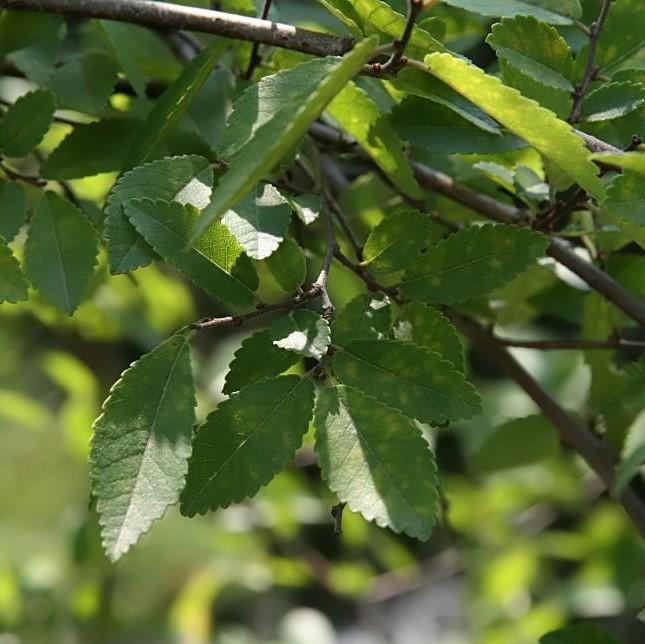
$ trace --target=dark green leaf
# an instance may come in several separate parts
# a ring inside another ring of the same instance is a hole
[[[405,297],[432,303],[453,303],[482,296],[509,282],[536,261],[545,251],[548,241],[543,235],[526,229],[508,225],[485,225],[481,227],[472,226],[451,235],[431,248],[428,253],[408,267],[400,284],[400,290]]]
[[[246,387],[218,406],[198,431],[195,440],[185,488],[181,496],[181,510],[184,515],[190,516],[228,505],[253,495],[287,464],[294,454],[308,428],[314,404],[314,390],[311,381],[290,375],[261,381]]]
[[[280,245],[288,228],[291,216],[291,209],[285,198],[270,184],[259,184],[231,209],[224,214],[222,222],[234,236],[245,250],[248,255],[254,259],[261,260],[270,256]]]
[[[59,30],[63,22],[63,18],[57,15],[27,11],[12,11],[4,9],[0,14],[0,55],[2,55],[31,46],[41,41]]]
[[[205,82],[216,63],[225,51],[225,45],[222,41],[216,40],[185,66],[181,74],[168,88],[156,102],[139,132],[130,149],[124,165],[125,169],[130,169],[146,161],[155,155],[160,145],[174,128],[193,100]]]
[[[254,334],[243,341],[239,349],[235,352],[233,360],[230,364],[223,389],[223,393],[228,395],[262,379],[279,375],[298,362],[300,358],[296,353],[279,347],[273,342],[270,330],[262,330]]]
[[[25,271],[31,282],[40,292],[46,300],[65,313],[71,315],[83,299],[92,276],[98,251],[96,235],[85,215],[68,201],[52,192],[46,192],[37,207],[31,222],[25,247]]]
[[[0,236],[7,241],[11,241],[17,234],[24,223],[27,212],[27,205],[25,193],[21,185],[15,182],[6,182],[0,180]]]
[[[186,331],[178,333],[131,365],[112,388],[101,415],[94,423],[91,457],[92,463],[93,493],[97,499],[104,547],[108,556],[114,561],[121,557],[178,498],[185,479],[193,432],[195,397]]]
[[[303,356],[320,360],[325,354],[330,344],[330,333],[329,322],[313,311],[305,309],[299,309],[286,316],[279,317],[271,325],[271,337],[274,344],[281,348]]]
[[[377,524],[422,540],[428,539],[433,531],[439,502],[436,469],[432,452],[414,423],[398,412],[367,397],[352,388],[340,387],[322,390],[317,402],[314,422],[316,429],[316,452],[323,476],[340,501],[348,504],[350,509],[360,513],[368,520]]]
[[[489,434],[471,457],[471,463],[476,472],[487,473],[533,464],[557,454],[559,446],[558,434],[555,429],[547,419],[539,414],[509,421],[496,428],[493,432]]]
[[[621,83],[608,83],[601,86],[589,94],[583,103],[582,114],[587,122],[602,121],[620,118],[642,107],[645,103],[645,86],[635,83],[623,82]]]
[[[359,295],[342,308],[336,317],[332,325],[332,343],[338,346],[343,346],[355,340],[372,339],[384,339],[389,333],[392,322],[392,312],[388,301],[373,298],[367,295]]]
[[[254,270],[231,235],[222,224],[215,224],[192,246],[188,246],[190,231],[200,213],[192,206],[147,199],[138,199],[127,202],[124,207],[126,215],[137,231],[157,253],[214,298],[237,309],[249,308],[254,302],[253,290],[257,287],[257,277]]]
[[[320,196],[312,194],[292,195],[282,193],[284,198],[288,201],[289,205],[301,221],[306,225],[314,222],[319,217],[322,207]]]
[[[454,366],[439,355],[423,347],[400,341],[362,340],[349,343],[333,356],[333,372],[341,383],[357,389],[381,402],[425,423],[440,423],[472,417],[480,412],[480,399],[472,386]]]
[[[0,149],[4,155],[11,157],[20,157],[25,155],[39,144],[49,129],[52,122],[55,106],[54,97],[50,90],[44,89],[38,89],[22,96],[12,105],[8,108],[0,123]]]
[[[294,292],[303,285],[306,278],[306,258],[301,248],[295,243],[289,239],[285,239],[278,248],[266,261],[267,267],[282,289],[289,293]]]
[[[445,359],[452,363],[455,368],[463,372],[465,368],[465,361],[464,348],[460,338],[455,328],[449,320],[437,309],[430,307],[419,302],[412,302],[407,304],[402,308],[397,325],[394,330],[395,339],[414,343],[439,354]]]
[[[612,181],[607,190],[607,197],[603,205],[605,211],[614,222],[627,234],[642,247],[645,248],[645,176],[627,170]]]
[[[573,21],[564,15],[543,9],[543,8],[522,0],[444,0],[445,4],[477,13],[481,15],[492,17],[512,17],[517,15],[526,16],[531,16],[543,22],[556,25],[571,25]]]
[[[95,175],[100,173],[121,170],[128,149],[132,142],[141,123],[138,121],[126,118],[111,118],[88,124],[76,125],[69,135],[57,146],[41,166],[41,174],[45,179],[66,180]]]
[[[595,625],[587,624],[583,624],[555,631],[554,631],[540,638],[540,644],[617,644],[615,639]]]
[[[0,236],[0,303],[5,302],[15,303],[22,300],[26,300],[28,296],[28,283],[20,267],[20,265],[2,236]]]

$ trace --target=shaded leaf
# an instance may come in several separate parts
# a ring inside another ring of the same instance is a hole
[[[362,37],[363,33],[360,26],[362,22],[360,17],[349,0],[318,0],[322,5],[348,28],[354,37],[358,39]]]
[[[129,153],[124,164],[124,169],[130,169],[146,161],[155,155],[160,145],[174,128],[193,100],[205,82],[216,63],[225,51],[226,45],[222,40],[215,40],[186,65],[179,76],[156,102],[130,148]]]
[[[572,627],[554,631],[540,638],[540,644],[617,644],[615,639],[595,625],[587,624],[582,624]]]
[[[243,341],[239,349],[235,352],[233,361],[229,364],[229,370],[225,379],[225,384],[222,391],[227,395],[265,378],[279,375],[298,362],[300,358],[296,353],[281,348],[273,342],[270,330],[266,329],[255,333]]]
[[[93,494],[97,499],[104,547],[109,558],[114,562],[124,554],[178,498],[185,478],[193,431],[195,398],[186,331],[176,334],[131,365],[113,387],[100,415],[94,423],[91,456],[92,464]]]
[[[645,177],[630,170],[626,170],[623,174],[616,177],[607,188],[607,196],[603,204],[603,209],[614,223],[641,246],[645,249]]]
[[[246,387],[223,402],[209,416],[196,435],[185,488],[181,495],[181,513],[190,516],[228,505],[253,495],[282,469],[293,456],[308,428],[314,405],[314,390],[311,381],[290,375],[266,379]]]
[[[645,471],[645,443],[643,443],[631,451],[629,455],[624,459],[617,469],[616,473],[616,477],[613,490],[614,494],[619,495],[623,492],[633,478],[640,472]]]
[[[319,195],[310,194],[296,195],[291,195],[282,193],[284,198],[288,201],[289,205],[301,221],[307,226],[317,220],[322,209],[322,203]]]
[[[0,180],[0,236],[7,241],[11,241],[17,234],[25,221],[27,210],[27,205],[25,192],[20,184],[16,182],[7,182]]]
[[[455,233],[437,243],[427,253],[408,267],[400,284],[401,293],[406,297],[432,303],[452,303],[484,295],[509,282],[536,261],[545,251],[548,241],[546,237],[536,232],[509,225],[471,226]]]
[[[396,134],[391,128],[384,114],[366,92],[350,81],[326,108],[326,112],[331,115],[341,128],[351,135],[396,186],[406,194],[413,197],[421,197],[421,191],[415,179],[408,160],[402,150],[403,145]]]
[[[18,261],[7,244],[4,238],[0,235],[0,303],[5,302],[15,303],[19,301],[26,300],[28,296],[28,283],[21,269]]]
[[[450,362],[457,369],[463,372],[465,368],[465,361],[464,348],[459,335],[452,323],[437,309],[430,307],[419,302],[410,302],[403,307],[399,316],[398,323],[394,330],[394,334],[397,340],[411,342],[437,353]]]
[[[282,289],[290,293],[294,292],[303,285],[306,278],[306,258],[301,248],[295,243],[289,239],[285,239],[274,253],[266,259],[266,266]]]
[[[59,105],[84,112],[96,113],[104,106],[112,92],[117,77],[118,67],[111,57],[101,52],[90,52],[66,60],[63,64],[57,67],[50,82],[50,86],[56,95]]]
[[[44,89],[38,89],[20,97],[9,107],[0,121],[0,149],[4,155],[11,157],[20,157],[25,155],[39,144],[49,129],[52,122],[55,107],[54,96],[50,90]]]
[[[207,160],[198,156],[190,155],[178,157],[169,157],[140,166],[121,176],[110,192],[105,210],[106,216],[106,231],[109,265],[112,273],[123,273],[148,264],[155,257],[155,253],[136,231],[128,220],[123,210],[123,205],[132,198],[147,198],[189,204],[197,208],[205,208],[210,200],[213,180],[213,173]]]
[[[626,82],[619,83],[606,83],[588,94],[582,106],[582,113],[585,120],[589,122],[611,120],[623,117],[645,105],[645,86],[636,83]]]
[[[0,13],[0,55],[26,48],[41,41],[59,30],[64,20],[61,16],[39,12],[25,11],[12,11],[5,9]]]
[[[531,16],[543,22],[556,25],[569,25],[573,22],[565,15],[560,15],[560,13],[555,13],[521,0],[444,0],[445,4],[486,16],[493,17],[512,17],[517,15],[526,16]]]
[[[436,467],[431,450],[414,423],[400,413],[348,387],[323,389],[318,398],[315,414],[316,440],[315,449],[324,479],[341,502],[346,502],[352,511],[360,512],[367,520],[423,540],[428,539],[434,529],[439,500]]]
[[[484,110],[512,132],[524,139],[542,154],[562,172],[573,179],[582,187],[596,197],[601,197],[603,193],[602,183],[597,176],[597,168],[592,162],[582,140],[573,133],[569,125],[557,119],[553,113],[541,107],[531,100],[524,97],[515,89],[505,86],[496,78],[487,74],[475,66],[449,54],[432,54],[426,57],[425,62],[431,72]]]
[[[478,473],[488,473],[536,463],[558,453],[559,449],[559,439],[556,430],[546,418],[540,415],[536,415],[512,420],[501,425],[488,435],[471,457],[471,465]]]
[[[297,309],[288,315],[277,318],[271,325],[271,337],[274,344],[281,348],[301,355],[319,360],[325,355],[330,344],[330,333],[329,322],[313,311],[305,309]]]
[[[472,386],[454,366],[439,355],[423,347],[400,341],[372,340],[362,340],[349,343],[333,356],[333,372],[341,383],[357,389],[381,402],[425,423],[444,423],[448,421],[469,418],[480,412],[480,399]]]
[[[270,256],[278,247],[284,238],[290,222],[291,210],[287,201],[271,184],[259,184],[248,194],[222,217],[222,222],[235,237],[248,255],[254,259],[261,260]]]
[[[71,203],[52,192],[46,192],[38,204],[31,222],[25,247],[25,271],[31,282],[46,300],[64,313],[71,315],[83,299],[89,285],[95,264],[98,250],[96,237],[91,225],[83,213]]]
[[[305,133],[310,123],[320,114],[327,104],[353,76],[357,74],[371,55],[376,45],[376,39],[370,38],[357,44],[354,49],[341,59],[331,59],[337,62],[325,77],[323,81],[308,87],[309,91],[304,101],[294,104],[282,97],[279,98],[280,110],[253,134],[249,133],[248,141],[235,155],[215,191],[208,211],[208,215],[201,217],[191,239],[197,239],[210,224],[241,200],[280,160],[298,141]],[[300,65],[301,70],[310,65],[320,65],[315,60]]]
[[[365,243],[363,253],[364,263],[370,266],[371,270],[383,272],[392,272],[402,270],[419,256],[420,252],[435,240],[436,229],[430,217],[414,210],[408,210],[395,213],[385,218],[372,230]]]
[[[250,308],[254,300],[255,274],[251,265],[244,268],[241,250],[235,253],[235,243],[222,225],[214,225],[194,246],[188,246],[188,240],[192,227],[199,214],[193,206],[146,199],[138,199],[127,202],[124,208],[126,215],[137,231],[157,253],[189,278],[198,286],[219,301],[239,309]]]
[[[391,308],[388,300],[376,299],[368,295],[359,295],[352,300],[337,313],[331,328],[333,345],[343,346],[355,340],[372,339],[381,339],[386,338],[391,328],[392,318]]]
[[[47,179],[66,180],[95,175],[100,173],[121,170],[125,157],[141,123],[135,120],[126,118],[111,118],[92,123],[76,125],[73,129],[52,152],[41,166],[41,176]]]

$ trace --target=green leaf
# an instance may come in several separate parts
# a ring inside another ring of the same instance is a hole
[[[123,273],[148,264],[155,257],[155,253],[136,231],[126,217],[123,210],[124,203],[133,198],[147,198],[189,204],[197,208],[205,208],[209,203],[213,181],[213,173],[207,160],[197,155],[165,158],[140,166],[121,176],[110,192],[105,210],[106,216],[106,234],[110,269],[113,274]]]
[[[605,164],[621,167],[634,173],[645,176],[645,153],[641,152],[611,153],[609,152],[593,153],[592,158]]]
[[[445,83],[417,68],[405,67],[398,73],[396,79],[392,82],[395,88],[421,98],[426,99],[443,106],[462,118],[475,127],[494,135],[500,135],[501,131],[497,123],[478,107],[468,100]],[[427,109],[427,104],[419,102],[418,105],[423,109]]]
[[[201,217],[191,239],[197,239],[208,227],[214,221],[241,200],[279,161],[298,141],[305,133],[310,123],[319,116],[327,104],[362,67],[372,54],[376,45],[376,39],[370,38],[357,44],[354,49],[341,59],[332,59],[337,62],[321,82],[309,87],[309,92],[302,101],[294,104],[284,96],[276,97],[280,105],[280,110],[253,133],[249,133],[248,141],[235,155],[215,191],[209,209],[208,216]],[[298,66],[301,71],[311,64],[317,70],[319,63],[311,61]]]
[[[619,495],[623,492],[633,478],[640,472],[644,471],[645,465],[645,443],[642,443],[634,449],[626,456],[617,469],[613,492],[614,494]]]
[[[318,314],[313,311],[305,309],[299,309],[286,316],[278,317],[271,325],[271,337],[274,345],[303,356],[320,360],[326,353],[331,341],[329,323]]]
[[[360,26],[362,22],[361,18],[355,10],[350,0],[318,0],[325,8],[348,28],[354,38],[359,39],[364,35]]]
[[[254,270],[224,226],[216,224],[193,246],[187,247],[190,232],[199,213],[193,206],[148,199],[137,199],[126,202],[124,208],[126,215],[137,231],[157,253],[214,298],[237,309],[249,308],[254,302],[253,289],[257,286]]]
[[[25,192],[20,184],[15,182],[0,181],[0,236],[4,238],[8,242],[14,239],[25,221],[27,210],[27,205]]]
[[[190,461],[186,485],[181,497],[181,513],[190,516],[228,505],[254,495],[260,487],[268,483],[278,471],[282,469],[293,456],[308,428],[314,404],[314,389],[311,381],[292,375],[263,380],[244,388],[219,405],[197,432]]]
[[[368,295],[359,295],[349,302],[336,316],[331,328],[333,344],[342,347],[355,340],[372,339],[384,339],[389,333],[392,322],[392,313],[388,300],[375,299]]]
[[[185,67],[179,77],[175,80],[155,103],[137,137],[132,144],[124,165],[124,169],[130,169],[143,163],[155,155],[164,140],[175,127],[207,79],[214,66],[225,51],[226,45],[224,41],[215,40],[190,62]]]
[[[161,517],[169,506],[177,502],[187,472],[195,417],[195,397],[187,333],[182,330],[131,365],[112,388],[99,417],[94,423],[91,454],[93,486],[93,494],[97,499],[104,547],[109,558],[115,562]]]
[[[643,248],[645,248],[645,177],[630,170],[626,170],[623,174],[616,177],[607,188],[607,196],[603,204],[603,209],[612,221]]]
[[[7,244],[4,238],[0,235],[0,303],[7,302],[15,303],[19,301],[26,300],[28,296],[28,283],[21,269],[18,261]]]
[[[425,305],[419,302],[410,302],[403,307],[399,316],[398,323],[394,330],[394,334],[397,340],[411,342],[437,353],[453,364],[456,369],[463,372],[465,368],[465,361],[464,348],[459,335],[452,323],[437,309]]]
[[[49,129],[52,122],[55,107],[54,96],[50,90],[44,89],[38,89],[22,96],[8,108],[0,123],[0,149],[4,155],[11,157],[20,157],[25,155],[39,144]]]
[[[395,11],[385,2],[378,0],[347,0],[354,8],[357,14],[364,20],[383,33],[394,38],[399,38],[405,29],[407,17]],[[416,24],[412,32],[408,47],[412,53],[422,55],[434,51],[445,51],[443,45],[428,32]]]
[[[57,33],[63,22],[62,16],[30,11],[12,11],[4,9],[0,14],[0,55],[24,49],[45,39],[53,33]]]
[[[413,422],[398,412],[367,397],[350,387],[327,388],[319,394],[315,414],[316,440],[315,449],[324,479],[341,502],[346,502],[352,511],[360,512],[368,521],[374,521],[377,525],[424,540],[429,538],[435,526],[439,503],[438,484],[434,459],[430,448]]]
[[[572,627],[554,631],[540,638],[540,644],[617,644],[616,640],[604,631],[594,625],[588,624],[581,624]]]
[[[473,12],[484,16],[495,17],[531,16],[543,22],[556,25],[568,25],[572,24],[572,20],[565,16],[559,13],[555,13],[521,0],[443,0],[447,5]]]
[[[645,105],[645,87],[637,83],[628,82],[606,83],[588,94],[582,106],[582,111],[585,121],[589,122],[611,120],[623,117]]]
[[[571,109],[574,87],[571,81],[573,77],[573,59],[568,45],[555,28],[538,21],[535,17],[519,15],[511,19],[506,18],[500,23],[494,25],[486,41],[496,52],[506,83],[520,91],[524,96],[535,100],[545,107],[565,117]]]
[[[281,288],[288,293],[292,293],[302,286],[306,278],[306,258],[301,248],[295,243],[289,239],[285,239],[278,248],[266,261],[266,266]]]
[[[411,143],[413,149],[451,154],[456,153],[473,153],[492,154],[526,147],[526,143],[521,139],[508,133],[491,133],[472,124],[444,105],[410,96],[394,108],[389,117],[390,122],[398,135]]]
[[[291,208],[302,222],[307,225],[317,220],[322,209],[322,204],[320,196],[312,194],[292,195],[282,193],[283,197],[287,200]]]
[[[469,418],[480,412],[480,399],[472,386],[454,366],[439,355],[423,347],[400,341],[372,340],[362,340],[349,343],[333,356],[333,372],[341,383],[359,390],[382,403],[424,423],[439,424],[449,421]]]
[[[57,67],[50,82],[50,86],[58,98],[58,105],[84,112],[97,113],[103,108],[112,93],[118,70],[117,65],[111,57],[101,52],[90,52],[66,60],[63,64]]]
[[[234,236],[245,250],[248,255],[254,259],[261,260],[270,256],[278,247],[286,234],[291,218],[291,209],[285,198],[270,184],[259,184],[231,209],[226,212],[222,218],[222,222]]]
[[[488,473],[533,464],[559,453],[559,440],[557,432],[548,420],[540,414],[512,420],[501,425],[488,435],[471,457],[471,465],[478,473]]]
[[[41,166],[41,176],[47,179],[64,180],[80,178],[121,169],[129,147],[134,139],[141,122],[128,118],[108,118],[97,122],[77,125],[73,129],[52,152]]]
[[[83,213],[68,201],[52,192],[46,192],[40,201],[32,219],[25,247],[25,271],[31,282],[40,292],[45,299],[63,312],[71,316],[86,294],[97,258],[97,241],[93,228]]]
[[[172,53],[159,37],[153,31],[137,25],[107,20],[98,20],[97,24],[103,37],[121,65],[126,76],[140,97],[145,97],[146,83],[146,76],[157,77],[155,66],[167,73],[173,74],[175,61]]]
[[[350,82],[343,89],[326,108],[327,112],[347,133],[351,135],[396,186],[407,195],[417,198],[421,196],[421,191],[415,179],[408,160],[402,150],[403,144],[390,126],[384,114],[364,90]]]
[[[266,329],[255,333],[243,341],[239,349],[235,352],[233,360],[230,364],[222,392],[228,395],[258,381],[268,377],[278,376],[299,361],[300,357],[295,353],[279,347],[273,342],[270,330]]]
[[[582,140],[573,133],[569,125],[557,119],[553,113],[541,107],[531,100],[524,97],[515,89],[505,86],[496,78],[487,74],[472,64],[448,54],[432,54],[424,60],[430,72],[445,82],[480,107],[516,135],[521,137],[534,147],[562,172],[573,179],[582,187],[595,197],[601,197],[603,193],[602,183],[597,176],[597,168],[592,162]]]
[[[509,282],[536,261],[545,251],[548,241],[542,234],[510,225],[495,225],[490,224],[479,227],[471,226],[452,234],[431,248],[428,253],[408,267],[400,284],[400,290],[404,297],[432,303],[442,303],[447,304],[482,296]]]
[[[414,210],[407,210],[395,213],[383,219],[372,231],[366,241],[363,252],[364,264],[369,265],[370,269],[379,272],[393,272],[402,270],[419,256],[421,251],[435,240],[436,230],[430,217]]]

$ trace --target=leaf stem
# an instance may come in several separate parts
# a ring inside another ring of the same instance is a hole
[[[371,65],[371,71],[382,75],[395,74],[406,62],[404,55],[413,32],[416,21],[419,15],[424,8],[423,0],[407,0],[407,13],[405,26],[403,32],[400,37],[393,42],[393,52],[387,61],[383,64],[375,63]]]
[[[598,47],[599,38],[607,18],[612,0],[603,0],[598,18],[589,26],[588,33],[590,41],[588,54],[582,81],[575,87],[574,100],[571,112],[567,120],[571,125],[580,121],[582,104],[591,83],[599,72],[599,68],[595,65],[595,60]]]

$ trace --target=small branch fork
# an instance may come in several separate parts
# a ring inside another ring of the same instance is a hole
[[[588,33],[590,40],[589,49],[584,74],[582,80],[575,88],[574,101],[571,113],[568,119],[569,123],[574,124],[580,120],[582,104],[592,82],[597,76],[599,69],[595,64],[595,59],[597,51],[599,39],[607,18],[612,0],[603,0],[598,18],[589,27]]]
[[[383,64],[375,63],[371,65],[371,71],[376,74],[394,74],[407,62],[404,56],[406,49],[412,35],[416,21],[419,15],[424,9],[424,4],[423,0],[407,0],[407,15],[404,30],[401,36],[393,42],[393,51],[389,59]]]
[[[337,247],[330,216],[328,212],[326,213],[327,239],[326,248],[319,274],[315,281],[306,289],[284,302],[268,305],[261,302],[254,310],[247,313],[235,316],[228,316],[208,318],[193,323],[190,327],[196,330],[203,330],[221,327],[236,327],[256,318],[272,313],[287,312],[321,296],[322,302],[322,315],[328,318],[333,316],[333,306],[327,294],[326,288],[332,261]]]

